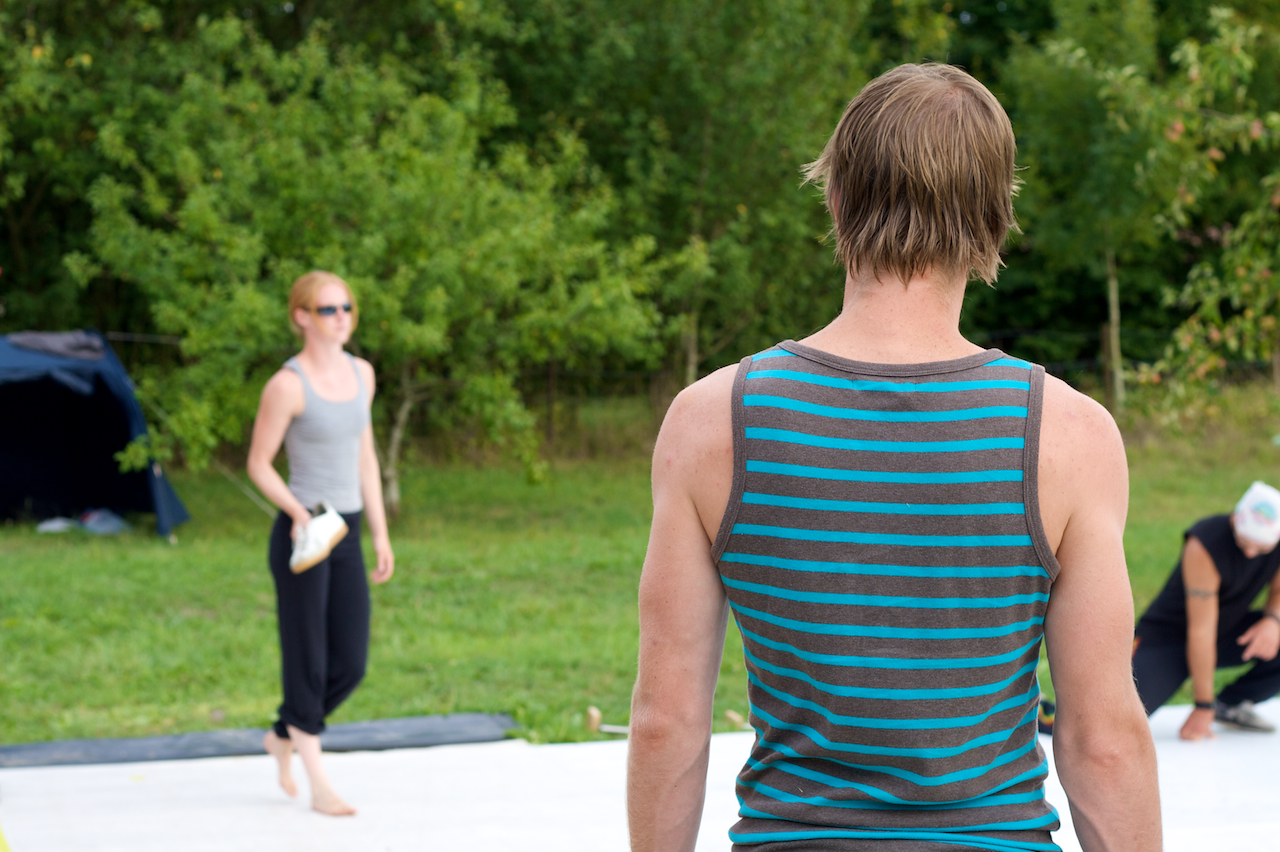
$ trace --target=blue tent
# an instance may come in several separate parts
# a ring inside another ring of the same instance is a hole
[[[145,418],[126,371],[104,338],[95,331],[21,332],[0,337],[0,517],[75,515],[92,508],[108,508],[120,514],[130,511],[155,512],[158,534],[165,536],[190,516],[156,462],[140,472],[121,473],[113,455],[147,430]]]

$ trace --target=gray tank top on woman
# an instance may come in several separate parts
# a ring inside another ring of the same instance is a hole
[[[370,421],[367,392],[354,358],[347,355],[357,379],[357,393],[352,399],[341,401],[326,400],[317,394],[295,358],[290,358],[285,365],[301,377],[305,401],[304,411],[292,420],[285,433],[285,445],[290,471],[289,487],[296,498],[310,510],[322,501],[330,503],[339,513],[353,513],[363,510],[359,472],[359,449],[361,435]]]

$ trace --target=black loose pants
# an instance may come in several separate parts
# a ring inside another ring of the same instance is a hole
[[[274,729],[278,737],[287,738],[287,724],[313,735],[324,731],[326,717],[348,697],[364,677],[369,639],[370,599],[360,540],[362,512],[341,515],[350,530],[327,558],[299,575],[290,571],[292,518],[281,511],[273,527],[269,547],[269,562],[277,593],[277,607],[282,666],[283,699]]]
[[[1148,715],[1164,704],[1181,686],[1190,675],[1185,640],[1178,642],[1155,642],[1140,638],[1133,653],[1133,671],[1138,691]],[[1247,699],[1255,704],[1267,700],[1280,692],[1280,653],[1270,661],[1245,661],[1241,658],[1245,647],[1237,643],[1237,638],[1262,617],[1261,611],[1251,611],[1236,625],[1224,632],[1217,645],[1217,668],[1233,667],[1252,662],[1253,666],[1220,692],[1216,699],[1231,707]]]

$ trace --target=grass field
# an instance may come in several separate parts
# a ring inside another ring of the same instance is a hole
[[[518,468],[415,464],[404,475],[404,512],[392,528],[399,568],[391,583],[375,589],[369,677],[332,721],[469,711],[510,713],[535,742],[591,739],[583,724],[587,705],[600,706],[607,722],[625,723],[637,647],[635,593],[650,520],[647,460],[634,453],[622,459],[557,461],[547,482],[531,486]],[[177,473],[173,481],[194,515],[173,547],[141,529],[113,539],[78,534],[40,535],[28,523],[0,527],[0,744],[78,737],[129,736],[268,724],[279,699],[273,587],[265,563],[268,518],[220,475]],[[1227,511],[1253,478],[1280,482],[1280,449],[1256,429],[1251,435],[1131,446],[1131,501],[1126,547],[1139,612],[1158,591],[1177,557],[1182,529],[1203,515]],[[729,729],[724,710],[746,713],[745,680],[737,632],[730,628],[716,705],[717,730]]]

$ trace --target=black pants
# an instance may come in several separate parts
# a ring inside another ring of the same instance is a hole
[[[1133,657],[1133,671],[1138,691],[1148,715],[1166,702],[1190,675],[1185,640],[1178,642],[1152,642],[1139,638]],[[1251,668],[1219,693],[1218,700],[1231,707],[1246,699],[1257,704],[1280,693],[1280,653],[1270,661],[1244,661],[1242,655],[1245,646],[1237,644],[1237,638],[1262,617],[1262,613],[1254,610],[1219,639],[1217,650],[1217,668],[1238,666],[1252,662]]]
[[[355,689],[364,676],[367,657],[370,617],[370,598],[360,542],[361,512],[342,515],[350,530],[327,558],[301,574],[293,574],[289,567],[292,519],[281,511],[273,527],[269,547],[269,562],[277,592],[277,608],[282,664],[283,700],[273,727],[278,736],[288,738],[287,724],[313,735],[323,732],[326,718]]]

